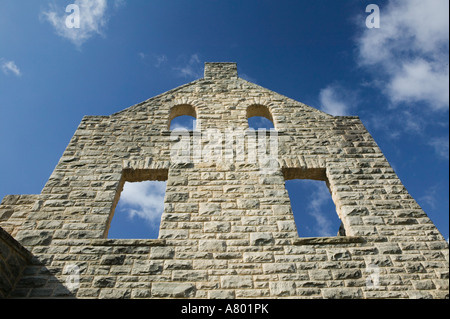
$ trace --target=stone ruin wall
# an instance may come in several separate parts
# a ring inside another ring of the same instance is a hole
[[[358,117],[334,117],[239,78],[235,63],[205,63],[205,77],[109,116],[85,116],[40,195],[5,196],[0,206],[0,227],[4,230],[1,243],[1,297],[18,298],[345,298],[448,298],[448,244],[415,200],[411,197]],[[248,116],[259,115],[272,119],[278,134],[278,168],[269,174],[261,174],[259,164],[244,162],[197,161],[173,163],[170,150],[178,140],[172,140],[169,128],[170,120],[179,115],[195,115],[203,130],[214,129],[224,132],[228,128],[248,129]],[[107,239],[108,229],[124,183],[143,180],[167,180],[164,210],[158,240]],[[312,179],[326,181],[346,236],[319,238],[299,238],[285,184],[288,179]],[[72,285],[74,264],[79,275],[77,285]],[[10,263],[15,271],[14,275],[7,269]],[[18,260],[7,263],[11,255]]]

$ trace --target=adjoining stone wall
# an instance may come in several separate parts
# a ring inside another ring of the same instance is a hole
[[[20,230],[28,227],[27,221],[29,216],[29,212],[36,210],[38,207],[34,205],[39,205],[39,195],[9,195],[4,197],[0,204],[0,224],[3,229],[11,235],[15,237]],[[43,219],[40,223],[46,223]]]
[[[21,277],[22,273],[25,268],[31,261],[31,254],[25,249],[5,231],[0,227],[0,298],[6,298],[15,287],[16,284]]]
[[[40,298],[263,298],[448,298],[448,244],[421,208],[409,194],[358,117],[334,117],[239,78],[235,63],[206,63],[204,78],[177,88],[110,116],[87,116],[82,121],[40,195],[6,197],[0,206],[0,224],[34,255],[33,263],[26,268],[11,297]],[[212,137],[207,132],[236,132],[247,141],[255,134],[248,130],[247,115],[261,115],[272,119],[276,128],[277,166],[267,172],[247,158],[242,161],[220,161],[209,156],[174,162],[173,151],[183,138],[207,149]],[[107,240],[108,230],[124,181],[167,180],[165,205],[158,240]],[[324,180],[328,185],[346,236],[299,239],[284,181],[295,178]],[[171,118],[184,113],[198,117],[197,129],[174,137],[168,129]]]

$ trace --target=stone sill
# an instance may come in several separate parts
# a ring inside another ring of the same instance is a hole
[[[189,136],[194,136],[194,132],[196,134],[201,134],[202,132],[203,131],[193,130],[187,130],[173,131],[163,130],[165,131],[161,131],[161,135],[164,136],[171,136],[173,133],[175,137],[176,136],[183,134],[189,134]],[[276,130],[272,129],[263,129],[266,136],[271,136],[271,131],[275,132],[278,136],[282,136],[287,134],[286,133],[285,131]],[[258,134],[258,130],[256,130],[244,129],[244,133],[246,137],[247,136],[251,134],[256,134],[255,137],[257,137],[259,133]],[[208,130],[208,127],[203,130]],[[177,133],[181,133],[181,134],[177,134]]]
[[[304,238],[300,238],[296,239],[293,241],[293,245],[333,245],[346,244],[363,243],[367,242],[367,239],[363,237],[352,237],[341,236],[337,237],[320,237]]]
[[[89,241],[92,246],[133,246],[137,247],[138,246],[142,247],[143,246],[148,247],[159,246],[163,246],[167,245],[165,240],[157,239],[93,239]]]

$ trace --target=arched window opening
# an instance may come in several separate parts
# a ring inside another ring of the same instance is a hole
[[[322,237],[345,236],[345,230],[337,214],[335,205],[332,199],[327,183],[327,179],[325,174],[325,170],[317,169],[308,170],[294,169],[284,170],[285,180],[285,185],[289,195],[295,222],[296,223],[299,237]]]
[[[186,104],[182,104],[184,105],[179,105],[175,106],[170,110],[169,119],[168,129],[170,130],[185,129],[190,131],[195,130],[195,127],[197,115],[195,110],[193,106]]]
[[[265,129],[269,130],[271,129],[275,129],[275,127],[272,115],[270,111],[266,106],[260,105],[252,105],[247,108],[247,116],[249,128],[257,130],[258,129]]]

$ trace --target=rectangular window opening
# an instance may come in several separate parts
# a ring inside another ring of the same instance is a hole
[[[289,168],[283,170],[286,182],[285,183],[290,199],[296,225],[299,237],[324,237],[345,236],[345,230],[341,221],[338,216],[334,202],[333,202],[326,178],[325,169],[316,169],[306,170]]]
[[[107,238],[112,239],[158,239],[162,213],[164,209],[164,200],[168,176],[167,170],[147,170],[149,169],[137,170],[128,169],[124,170],[120,188],[116,197],[115,203],[107,232]]]

